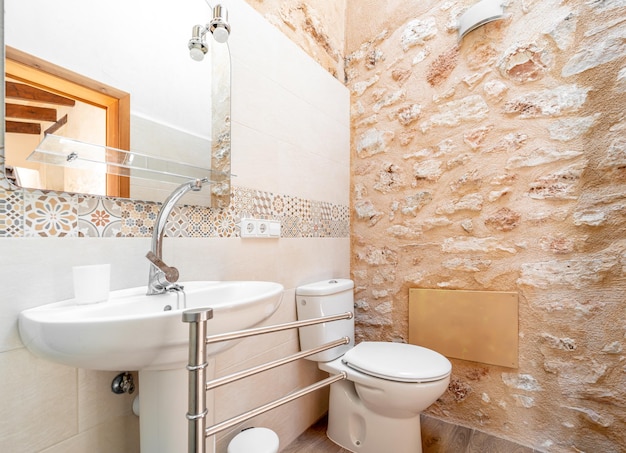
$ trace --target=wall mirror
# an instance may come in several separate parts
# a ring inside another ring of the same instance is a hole
[[[146,201],[163,201],[176,186],[189,179],[209,176],[214,182],[203,190],[185,197],[184,203],[216,207],[228,206],[230,199],[230,53],[226,43],[218,43],[207,36],[208,54],[200,61],[190,58],[188,43],[198,24],[205,25],[212,19],[212,7],[203,0],[189,1],[183,8],[167,0],[109,0],[106,5],[82,0],[4,0],[5,85],[4,151],[0,159],[0,187],[12,189],[21,187],[129,198]]]

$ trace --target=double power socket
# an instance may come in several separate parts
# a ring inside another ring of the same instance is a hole
[[[240,234],[242,238],[279,238],[281,233],[281,226],[280,221],[272,220],[249,218],[245,218],[240,220]]]

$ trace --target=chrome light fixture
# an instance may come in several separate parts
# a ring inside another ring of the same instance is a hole
[[[230,32],[230,26],[228,22],[228,12],[222,5],[218,4],[213,9],[213,19],[206,25],[195,25],[192,30],[192,36],[188,43],[188,47],[190,52],[190,57],[194,60],[199,61],[203,60],[204,56],[208,51],[208,46],[205,37],[209,31],[212,35],[216,42],[221,43],[227,42]]]
[[[195,25],[192,30],[192,36],[188,43],[188,47],[190,52],[190,56],[193,60],[198,61],[203,60],[204,56],[208,51],[208,46],[205,40],[206,28],[200,25]]]
[[[228,22],[228,13],[226,9],[221,6],[223,5],[217,4],[213,9],[213,18],[209,25],[209,29],[213,36],[215,40],[219,43],[225,43],[228,39],[230,32],[230,26]]]

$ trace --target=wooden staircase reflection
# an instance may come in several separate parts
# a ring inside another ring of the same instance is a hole
[[[75,100],[49,92],[26,84],[9,81],[5,81],[5,96],[7,100],[5,104],[5,117],[8,118],[5,125],[7,133],[14,133],[40,135],[42,131],[46,134],[52,134],[68,122],[68,114],[57,119],[57,110],[48,106],[52,105],[70,107],[75,106]],[[21,101],[26,103],[16,103],[8,102],[9,99],[17,101]],[[44,130],[43,123],[53,123]]]
[[[81,108],[80,103],[104,109],[106,134],[105,145],[112,148],[128,150],[130,145],[130,94],[38,58],[9,46],[5,46],[5,119],[6,133],[42,135],[55,133],[71,119],[73,127],[76,123],[82,125],[80,116],[75,108]],[[130,181],[129,174],[109,171],[107,167],[106,178],[106,196],[129,198],[130,195]],[[57,108],[70,116],[64,114],[59,118]]]

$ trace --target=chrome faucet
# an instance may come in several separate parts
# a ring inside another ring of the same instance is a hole
[[[208,178],[203,178],[190,181],[183,184],[176,188],[164,202],[157,216],[153,232],[151,244],[151,250],[145,255],[151,263],[149,273],[148,290],[146,295],[151,295],[162,294],[169,291],[178,291],[183,288],[176,283],[179,277],[179,272],[175,267],[169,266],[162,260],[162,248],[164,235],[167,222],[172,210],[181,197],[190,191],[200,191],[203,185],[209,182]]]

